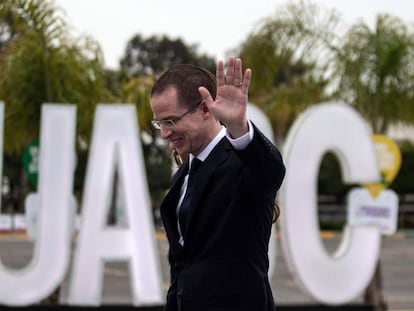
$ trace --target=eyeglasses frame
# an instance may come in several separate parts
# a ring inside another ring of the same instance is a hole
[[[160,121],[156,120],[152,120],[151,123],[154,128],[158,130],[161,130],[161,126],[162,127],[169,129],[173,127],[184,117],[188,114],[196,110],[199,105],[203,102],[203,99],[200,99],[200,100],[197,104],[193,106],[189,109],[179,116],[175,118],[171,119],[161,120]]]

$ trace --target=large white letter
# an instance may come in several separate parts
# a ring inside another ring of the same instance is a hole
[[[155,238],[155,233],[150,208],[150,201],[147,186],[144,164],[138,131],[135,107],[131,105],[98,105],[94,122],[92,144],[89,152],[87,172],[82,207],[81,225],[75,253],[73,271],[68,300],[69,304],[88,305],[99,305],[101,300],[103,267],[105,261],[116,260],[123,260],[128,261],[131,273],[133,305],[158,304],[163,304],[160,270]],[[110,205],[115,168],[117,168],[119,179],[122,185],[126,216],[127,228],[108,226],[106,221]]]
[[[380,230],[376,227],[345,227],[343,240],[333,256],[329,255],[321,243],[317,215],[317,180],[320,162],[326,152],[331,151],[338,157],[345,182],[364,183],[379,181],[379,173],[372,135],[362,118],[350,107],[344,104],[326,103],[311,108],[297,119],[288,136],[284,150],[284,158],[287,168],[286,176],[281,193],[281,204],[284,208],[281,217],[282,242],[289,267],[296,278],[315,299],[326,304],[343,304],[357,297],[365,288],[371,279],[378,259],[381,240]]]
[[[63,280],[69,264],[71,233],[71,211],[70,207],[73,182],[74,144],[76,110],[75,106],[57,105],[42,105],[42,112],[40,151],[39,187],[38,192],[40,197],[39,222],[37,228],[36,240],[33,257],[29,265],[18,271],[7,269],[0,263],[0,303],[8,305],[27,305],[35,303],[48,296]]]

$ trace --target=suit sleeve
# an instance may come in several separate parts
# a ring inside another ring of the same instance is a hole
[[[259,191],[265,191],[265,192],[278,190],[282,183],[285,173],[285,168],[280,151],[276,147],[252,122],[254,129],[253,140],[247,145],[247,147],[241,150],[236,150],[237,155],[243,164],[246,170],[247,183],[249,187],[252,187]]]

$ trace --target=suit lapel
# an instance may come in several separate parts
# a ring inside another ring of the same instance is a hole
[[[228,150],[232,148],[226,137],[224,137],[217,145],[203,163],[197,172],[196,179],[194,180],[195,184],[195,189],[193,195],[192,201],[191,208],[189,212],[188,219],[185,232],[188,233],[188,227],[191,222],[194,212],[200,204],[201,195],[202,195],[207,184],[216,168],[227,159],[228,155]]]
[[[172,178],[170,188],[164,199],[161,204],[160,209],[162,216],[166,232],[173,235],[171,238],[178,241],[179,236],[178,231],[177,225],[176,208],[179,200],[180,190],[183,183],[184,178],[188,169],[188,159],[177,171]]]

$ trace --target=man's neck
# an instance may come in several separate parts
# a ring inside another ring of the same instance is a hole
[[[210,153],[219,142],[225,135],[225,130],[224,126],[219,125],[215,131],[214,130],[215,135],[213,136],[212,137],[207,145],[197,156],[197,158],[203,161],[207,158]]]

